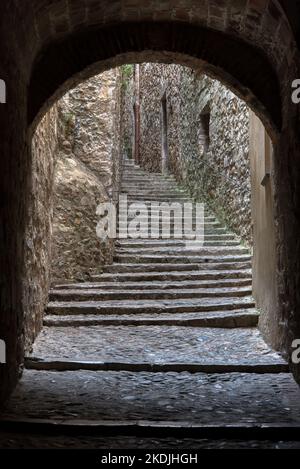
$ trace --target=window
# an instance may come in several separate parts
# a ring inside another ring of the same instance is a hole
[[[210,144],[210,110],[209,106],[206,106],[200,115],[199,137],[200,153],[203,154],[207,152],[209,148]]]

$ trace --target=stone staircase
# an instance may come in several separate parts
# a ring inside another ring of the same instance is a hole
[[[217,441],[254,440],[298,439],[300,421],[300,392],[291,375],[285,361],[264,342],[257,328],[258,314],[251,293],[251,255],[236,236],[221,225],[210,210],[205,209],[205,244],[197,250],[189,250],[181,239],[133,239],[119,238],[116,242],[115,262],[93,277],[90,282],[59,284],[52,289],[43,330],[34,345],[32,355],[27,357],[23,376],[2,417],[1,427],[14,428],[14,424],[25,431],[39,431],[86,434],[117,435],[121,436],[132,435],[129,445],[139,446],[139,437],[151,437],[154,446],[172,445],[172,441],[183,442],[189,437],[196,447],[209,440],[208,447],[218,446]],[[130,202],[147,201],[146,205],[157,202],[182,202],[190,200],[186,192],[177,187],[174,177],[146,172],[127,160],[124,165],[122,190]],[[118,226],[119,237],[124,233],[124,227]]]

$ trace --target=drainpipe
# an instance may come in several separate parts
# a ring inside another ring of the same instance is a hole
[[[134,113],[135,119],[135,131],[134,152],[134,159],[136,164],[140,164],[140,65],[136,63],[134,70],[135,93]]]

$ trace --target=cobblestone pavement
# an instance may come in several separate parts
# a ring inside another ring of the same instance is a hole
[[[15,425],[28,424],[28,435],[0,433],[0,447],[135,448],[299,448],[297,441],[278,441],[285,438],[298,439],[289,433],[277,435],[286,427],[295,433],[300,425],[300,391],[293,379],[283,358],[267,346],[256,328],[259,314],[251,294],[251,253],[206,209],[205,228],[207,246],[197,252],[189,252],[176,240],[118,240],[114,264],[105,267],[103,272],[95,273],[87,284],[58,285],[52,290],[44,327],[34,346],[23,375],[1,418]],[[125,162],[124,180],[135,182],[142,178],[142,190],[136,191],[134,185],[122,186],[131,201],[141,199],[145,190],[148,200],[173,201],[188,200],[187,194],[178,194],[173,178],[169,178],[170,186],[166,192],[164,178],[145,173],[129,162]],[[213,427],[225,432],[232,428],[277,431],[274,441],[260,441],[266,433],[236,440],[209,438],[207,433],[194,440],[194,433],[182,434],[183,438],[172,437],[172,426],[186,432],[196,427],[206,431]],[[70,425],[78,434],[57,436],[35,435],[38,422],[46,427],[50,424],[63,432],[62,425]],[[87,429],[99,424],[114,429],[116,437],[90,436],[81,433],[83,422]],[[120,428],[125,424],[138,433],[133,436],[120,436]],[[137,432],[149,427],[153,434],[145,438]]]
[[[296,423],[300,425],[300,390],[289,374],[265,374],[265,375],[234,373],[220,375],[200,373],[195,374],[177,373],[92,372],[88,371],[70,372],[53,372],[26,370],[20,383],[7,408],[4,416],[14,418],[72,419],[132,421],[137,420],[194,422],[219,425],[271,423],[289,424]]]
[[[196,328],[169,326],[109,326],[105,327],[97,326],[87,327],[45,327],[34,346],[33,355],[42,358],[53,358],[82,360],[109,361],[160,363],[239,363],[284,363],[277,353],[271,350],[263,340],[257,328],[237,328],[233,329],[211,328],[205,328],[200,331]]]

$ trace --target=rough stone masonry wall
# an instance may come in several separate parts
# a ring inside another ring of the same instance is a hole
[[[249,157],[249,107],[219,82],[204,75],[198,77],[193,71],[185,69],[181,74],[181,99],[180,150],[181,170],[183,174],[183,183],[195,198],[206,200],[221,220],[225,223],[244,240],[251,244],[252,240],[250,166]],[[208,149],[203,148],[201,136],[201,115],[203,111],[210,112],[209,139]]]
[[[212,208],[223,222],[251,245],[252,235],[251,223],[249,145],[249,110],[245,103],[219,82],[204,75],[195,73],[192,69],[176,65],[142,64],[140,70],[141,133],[140,146],[142,166],[151,171],[161,171],[162,151],[162,124],[161,114],[162,98],[165,92],[167,101],[168,131],[169,171],[174,174],[177,180],[188,189],[192,196],[199,200],[205,200]],[[209,148],[203,148],[202,113],[210,111]]]
[[[25,326],[24,341],[25,351],[29,350],[34,339],[41,329],[44,310],[47,303],[51,277],[53,278],[84,277],[91,267],[99,267],[112,256],[113,242],[100,243],[96,235],[96,207],[99,202],[109,200],[117,190],[119,183],[120,154],[118,145],[119,105],[118,95],[119,91],[118,70],[112,70],[90,80],[71,91],[48,111],[39,124],[32,140],[32,168],[30,184],[30,194],[25,243],[25,275],[28,281],[24,283],[23,296]]]
[[[120,132],[121,148],[122,156],[130,159],[134,157],[134,110],[134,64],[126,64],[120,67],[121,79],[121,105],[120,114],[121,112]]]
[[[55,171],[54,198],[54,210],[52,256],[52,281],[79,279],[88,278],[91,273],[100,271],[103,265],[112,261],[114,244],[112,240],[101,241],[96,235],[96,228],[99,217],[95,212],[99,203],[106,202],[117,197],[120,178],[120,159],[121,155],[119,135],[120,115],[120,74],[119,69],[112,69],[85,82],[69,92],[59,101],[59,118],[60,142]]]
[[[30,190],[29,210],[25,241],[25,271],[24,275],[27,280],[24,284],[23,293],[23,298],[25,325],[25,350],[28,351],[35,337],[42,327],[43,313],[48,300],[48,294],[50,283],[50,269],[52,218],[52,205],[55,155],[57,150],[58,140],[57,124],[58,116],[57,106],[55,104],[41,121],[34,135],[32,142],[32,166]]]

